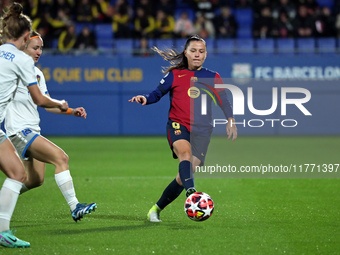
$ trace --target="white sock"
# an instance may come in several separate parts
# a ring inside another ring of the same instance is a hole
[[[23,183],[21,190],[20,191],[20,195],[28,191],[29,189],[30,188],[26,188],[28,187],[24,184]]]
[[[20,182],[9,178],[6,178],[5,182],[3,184],[0,194],[0,233],[9,229],[10,222],[19,194],[22,187],[23,183]]]
[[[61,191],[67,202],[70,207],[71,211],[73,211],[78,203],[78,199],[76,197],[75,190],[73,184],[72,178],[69,170],[65,170],[65,171],[55,175],[55,179],[58,186]]]

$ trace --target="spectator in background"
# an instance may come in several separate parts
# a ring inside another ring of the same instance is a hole
[[[299,0],[299,5],[303,5],[307,8],[307,12],[311,15],[314,15],[314,13],[318,8],[319,6],[316,0]]]
[[[155,22],[154,18],[150,15],[147,15],[142,7],[138,7],[136,11],[136,16],[134,24],[135,24],[135,36],[138,38],[145,37],[152,38],[154,35],[155,26]]]
[[[294,21],[295,35],[297,37],[310,37],[313,35],[313,31],[314,25],[313,18],[308,12],[308,10],[307,6],[303,5],[300,5],[298,9],[298,13]]]
[[[203,16],[207,19],[211,19],[211,20],[215,17],[215,13],[214,12],[216,6],[217,8],[217,1],[203,0],[197,0],[193,2],[195,2],[195,6],[196,16]]]
[[[336,36],[335,27],[335,18],[332,16],[331,11],[328,7],[324,6],[316,12],[315,25],[315,36],[320,37],[334,37]]]
[[[274,18],[279,18],[282,12],[285,12],[289,19],[294,19],[296,15],[296,7],[295,3],[291,0],[279,0],[279,2],[278,3],[274,5],[272,13]]]
[[[292,20],[289,17],[285,11],[281,11],[278,19],[275,23],[274,25],[273,32],[274,37],[283,38],[287,38],[294,37],[294,28]]]
[[[273,26],[273,20],[272,13],[270,7],[264,7],[261,11],[261,13],[259,17],[255,19],[253,27],[253,37],[256,38],[266,38],[271,37],[273,36],[272,32]]]
[[[51,46],[52,42],[54,38],[54,28],[52,24],[52,19],[49,12],[46,13],[45,12],[42,16],[34,18],[32,25],[32,30],[34,30],[40,33],[42,38],[44,39],[45,47]]]
[[[217,16],[214,20],[216,33],[218,38],[234,38],[236,37],[238,25],[236,20],[235,20],[234,16],[231,12],[229,7],[222,7],[221,10],[221,14]]]
[[[88,28],[90,27],[85,26],[77,37],[75,45],[75,48],[82,50],[89,49],[96,49],[97,47],[95,34]]]
[[[174,1],[168,0],[159,0],[161,1],[157,2],[157,8],[155,9],[160,10],[161,10],[165,12],[166,14],[174,16],[175,9],[175,5]]]
[[[271,8],[271,6],[268,0],[254,0],[253,10],[254,12],[254,18],[255,18],[254,22],[256,22],[256,19],[261,17],[263,15],[261,14],[263,9],[266,8]]]
[[[58,14],[59,10],[62,10],[65,14],[66,16],[71,17],[73,13],[73,5],[71,5],[71,3],[73,4],[74,3],[67,0],[55,0],[54,2],[53,0],[52,11],[52,17],[55,18],[59,15]]]
[[[188,14],[186,11],[182,12],[180,16],[175,22],[175,30],[174,30],[176,37],[181,38],[186,38],[191,35],[195,33],[195,29],[192,21],[189,19]]]
[[[36,18],[40,16],[42,16],[46,13],[51,13],[52,11],[52,2],[48,0],[33,0],[33,2],[31,6],[32,8],[30,15],[31,18]]]
[[[144,57],[148,57],[154,55],[154,51],[151,50],[149,46],[149,43],[148,38],[144,37],[143,37],[139,39],[138,45],[134,50],[134,56]]]
[[[57,15],[55,19],[51,19],[50,22],[52,24],[54,31],[54,35],[55,37],[59,37],[60,34],[65,28],[73,23],[71,19],[69,17],[65,12],[64,10],[60,9],[59,8]]]
[[[60,34],[66,27],[72,23],[72,22],[62,9],[59,9],[56,18],[52,18],[49,11],[43,14],[44,15],[39,16],[33,20],[32,29],[40,33],[42,38],[44,39],[45,47],[49,47],[52,45],[53,39],[58,38]]]
[[[197,17],[195,24],[195,28],[196,34],[198,34],[201,38],[206,39],[211,38],[211,39],[215,38],[215,29],[213,23],[210,19],[208,19],[203,15],[201,15]]]
[[[66,30],[61,33],[58,40],[58,49],[63,53],[67,53],[72,49],[74,48],[75,44],[77,39],[75,31],[75,26],[74,24],[67,26]]]
[[[151,16],[155,17],[156,12],[155,14],[154,10],[155,12],[154,4],[149,0],[138,0],[140,1],[135,1],[136,9],[137,10],[138,8],[142,8],[147,16]]]
[[[78,1],[77,4],[75,11],[75,15],[77,23],[78,22],[93,22],[92,9],[90,2],[90,0],[80,0],[82,1]]]
[[[155,24],[155,37],[158,38],[164,38],[162,39],[169,38],[173,38],[173,33],[175,26],[175,22],[173,16],[167,14],[162,10],[158,10]]]
[[[113,22],[113,28],[114,36],[117,38],[127,38],[131,37],[130,23],[132,14],[132,9],[127,1],[128,0],[117,0],[117,1],[113,8],[114,9],[113,18],[112,16]]]
[[[110,22],[111,20],[112,19],[108,16],[110,3],[106,0],[95,0],[95,1],[92,5],[92,15],[94,19],[95,22],[103,23],[104,22]]]

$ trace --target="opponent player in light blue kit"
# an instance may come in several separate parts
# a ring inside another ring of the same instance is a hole
[[[27,87],[35,104],[45,108],[57,108],[61,111],[65,111],[69,108],[67,102],[53,99],[43,95],[38,87],[32,58],[21,51],[29,38],[32,24],[30,19],[22,13],[23,7],[17,3],[13,3],[1,19],[0,24],[1,37],[2,37],[4,44],[0,46],[0,125],[4,119],[7,108],[14,96],[18,86],[18,82],[21,81],[23,85]],[[11,218],[20,192],[26,179],[26,175],[24,167],[19,158],[14,147],[3,131],[0,129],[0,168],[7,177],[4,182],[0,192],[0,245],[13,248],[18,247],[30,247],[30,243],[19,239],[15,237],[9,227]]]
[[[14,99],[10,104],[7,111],[5,121],[5,127],[9,138],[18,152],[27,172],[28,177],[23,186],[21,194],[33,188],[38,187],[43,184],[45,173],[45,163],[53,164],[55,167],[55,180],[59,188],[70,207],[72,217],[76,222],[81,219],[84,215],[93,212],[97,207],[96,203],[86,204],[79,203],[75,191],[71,175],[69,169],[69,159],[67,154],[59,147],[44,137],[40,135],[40,129],[39,125],[40,121],[39,113],[26,87],[20,81]],[[33,58],[34,62],[37,63],[42,53],[43,41],[38,33],[33,31],[29,40],[25,47],[24,52]],[[50,108],[45,110],[53,113],[73,115],[79,117],[86,118],[86,110],[82,107],[73,109],[69,107],[66,112],[56,108]],[[38,85],[42,93],[49,96],[43,73],[35,66]]]

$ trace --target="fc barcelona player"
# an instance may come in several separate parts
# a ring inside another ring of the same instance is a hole
[[[194,181],[193,173],[197,166],[203,165],[210,140],[212,129],[211,118],[211,104],[213,99],[217,102],[223,111],[228,121],[226,129],[229,140],[232,137],[233,142],[237,137],[237,130],[232,110],[224,89],[215,89],[213,84],[221,84],[222,80],[219,74],[202,67],[207,55],[206,42],[196,34],[187,40],[182,53],[176,54],[173,50],[166,51],[162,51],[155,47],[154,50],[166,60],[170,62],[171,66],[164,70],[165,75],[156,89],[147,95],[139,95],[132,98],[128,101],[140,103],[143,105],[153,104],[159,101],[161,97],[170,92],[170,98],[171,104],[169,112],[169,119],[167,125],[167,137],[171,148],[173,152],[173,157],[179,159],[179,170],[176,177],[165,189],[157,203],[150,209],[147,216],[149,221],[154,222],[161,222],[159,214],[166,206],[176,199],[185,188],[186,192],[186,196],[188,196],[196,191]],[[217,101],[211,97],[204,97],[207,103],[206,114],[202,114],[199,101],[198,95],[200,86],[204,87],[203,89],[218,99]]]

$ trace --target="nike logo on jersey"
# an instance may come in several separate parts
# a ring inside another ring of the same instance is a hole
[[[184,180],[187,181],[193,178],[188,178]]]
[[[186,74],[182,74],[184,75],[178,75],[179,79],[180,78],[184,76],[186,76]]]

